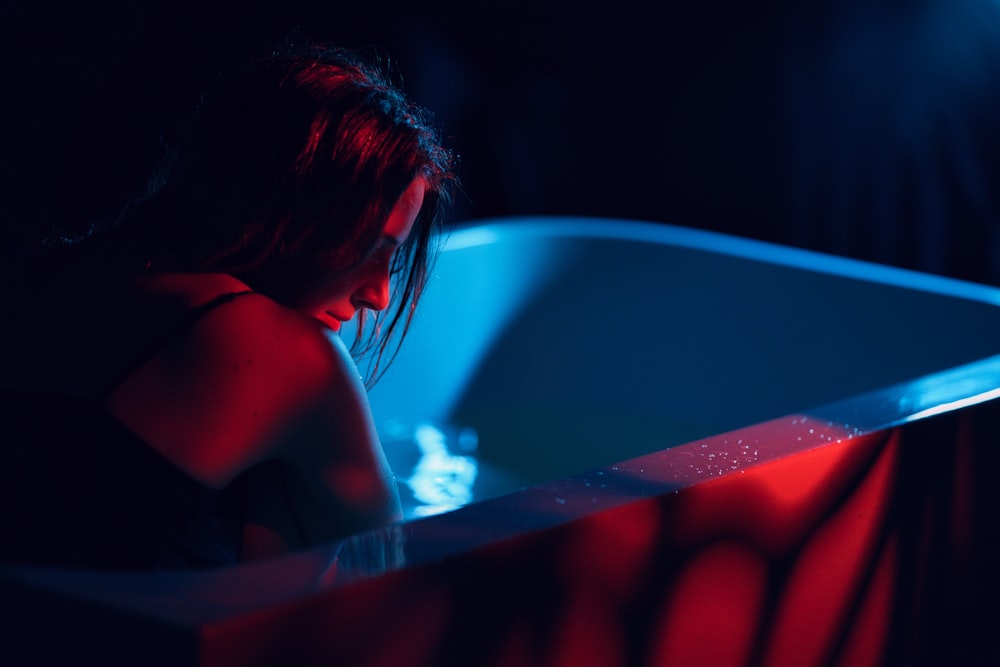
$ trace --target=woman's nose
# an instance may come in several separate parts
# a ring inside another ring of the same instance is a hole
[[[352,295],[352,304],[356,309],[366,308],[376,311],[381,311],[388,307],[390,298],[389,272],[388,267],[379,267],[379,270],[375,271],[362,282]]]

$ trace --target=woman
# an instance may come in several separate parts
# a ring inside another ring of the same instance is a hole
[[[92,567],[167,568],[225,565],[336,539],[399,519],[399,503],[353,358],[337,333],[343,322],[370,314],[385,316],[357,329],[371,334],[354,349],[382,359],[394,330],[404,333],[425,281],[433,234],[450,199],[453,163],[422,110],[411,105],[382,74],[345,51],[312,45],[272,55],[231,76],[199,109],[185,137],[145,194],[129,204],[116,225],[60,247],[26,275],[24,313],[8,333],[3,355],[7,466],[3,467],[4,559]]]

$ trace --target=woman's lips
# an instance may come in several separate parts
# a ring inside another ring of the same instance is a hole
[[[326,310],[320,317],[321,321],[334,331],[339,331],[342,324],[342,320]]]

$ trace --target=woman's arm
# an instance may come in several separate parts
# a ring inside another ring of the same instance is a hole
[[[277,445],[275,459],[250,470],[247,475],[251,498],[244,554],[250,558],[266,555],[285,550],[324,542],[397,521],[402,517],[397,489],[375,431],[365,390],[350,355],[339,337],[329,333],[329,342],[339,359],[332,372],[325,393],[315,407],[296,419]]]
[[[247,552],[248,557],[338,538],[400,518],[398,495],[375,431],[363,384],[343,342],[313,319],[255,294],[233,300],[205,315],[114,390],[107,400],[108,409],[137,435],[196,480],[219,489],[243,474],[251,494]]]

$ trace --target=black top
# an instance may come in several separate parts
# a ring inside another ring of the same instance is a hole
[[[235,563],[239,556],[246,495],[239,480],[222,490],[208,488],[191,478],[120,423],[103,407],[103,397],[95,398],[2,390],[0,394],[0,425],[3,441],[0,468],[0,559],[24,563],[93,568],[134,569],[171,569],[220,566]],[[206,311],[243,293],[227,294],[191,312],[178,329],[165,334],[167,340]]]

